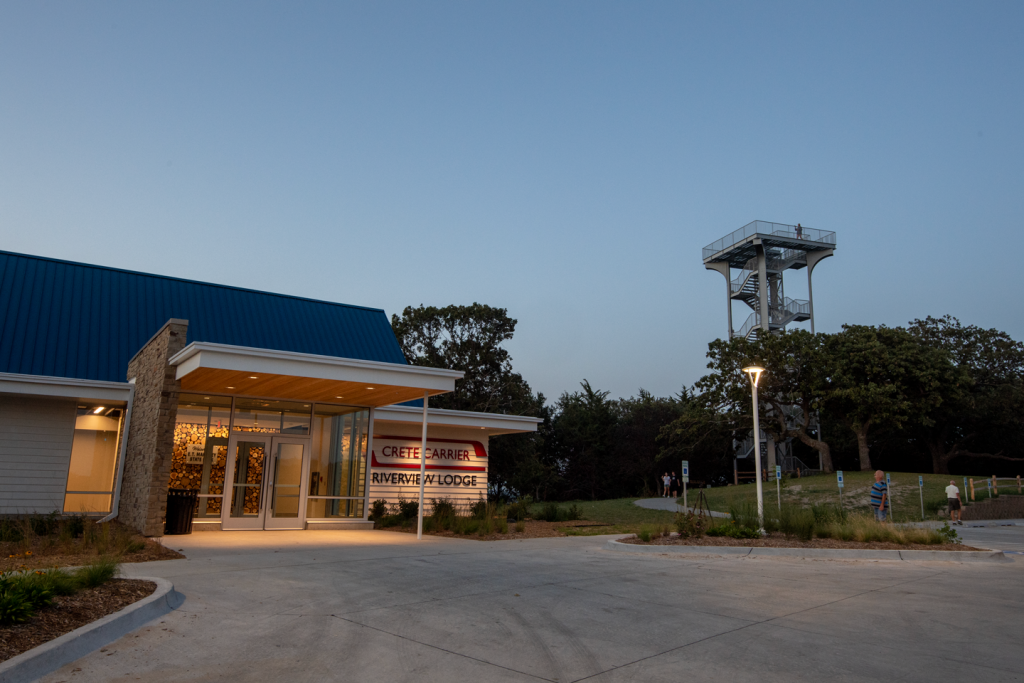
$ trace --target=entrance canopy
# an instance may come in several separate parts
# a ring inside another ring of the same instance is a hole
[[[186,392],[246,395],[378,407],[423,398],[424,392],[435,395],[453,391],[455,380],[463,377],[464,372],[398,364],[202,342],[193,342],[169,360],[169,364],[176,367],[176,378],[181,381],[181,390]]]

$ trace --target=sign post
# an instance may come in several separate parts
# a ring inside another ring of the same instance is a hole
[[[688,510],[687,497],[687,484],[689,480],[689,476],[688,461],[684,460],[681,464],[681,471],[683,488],[684,508]]]
[[[919,488],[921,504],[921,513],[922,521],[924,521],[925,517],[924,507],[923,502],[923,476],[919,475]]]
[[[964,489],[963,506],[966,507],[968,500],[968,481],[966,477],[964,477]]]
[[[839,490],[840,510],[842,511],[843,504],[842,499],[842,495],[844,484],[842,471],[837,471],[837,481]]]
[[[778,507],[781,512],[781,466],[776,464],[775,469],[775,476],[777,484],[777,489]]]
[[[891,522],[893,521],[892,504],[892,491],[891,486],[890,475],[886,472],[886,502],[888,506],[888,515]]]

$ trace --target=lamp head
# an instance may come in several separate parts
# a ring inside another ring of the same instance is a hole
[[[757,386],[758,384],[760,374],[764,372],[764,368],[760,366],[754,365],[743,367],[743,371],[749,375],[751,382],[753,386]]]

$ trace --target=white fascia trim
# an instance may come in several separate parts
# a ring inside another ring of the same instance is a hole
[[[132,385],[126,383],[35,375],[7,373],[0,373],[0,393],[35,396],[43,396],[124,402],[128,401]]]
[[[455,380],[463,378],[464,372],[458,371],[337,357],[200,342],[193,342],[169,359],[169,364],[177,367],[175,378],[179,379],[199,368],[208,368],[363,383],[410,387],[443,392],[453,391]]]
[[[428,421],[429,425],[481,428],[492,430],[503,430],[529,432],[534,432],[543,419],[533,417],[440,409],[428,409]],[[422,408],[395,405],[375,409],[375,421],[392,421],[418,424],[422,423]]]

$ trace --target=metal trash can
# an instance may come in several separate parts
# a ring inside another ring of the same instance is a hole
[[[167,496],[167,509],[165,527],[165,535],[179,535],[192,533],[193,519],[198,499],[198,491],[187,489],[169,489]]]

